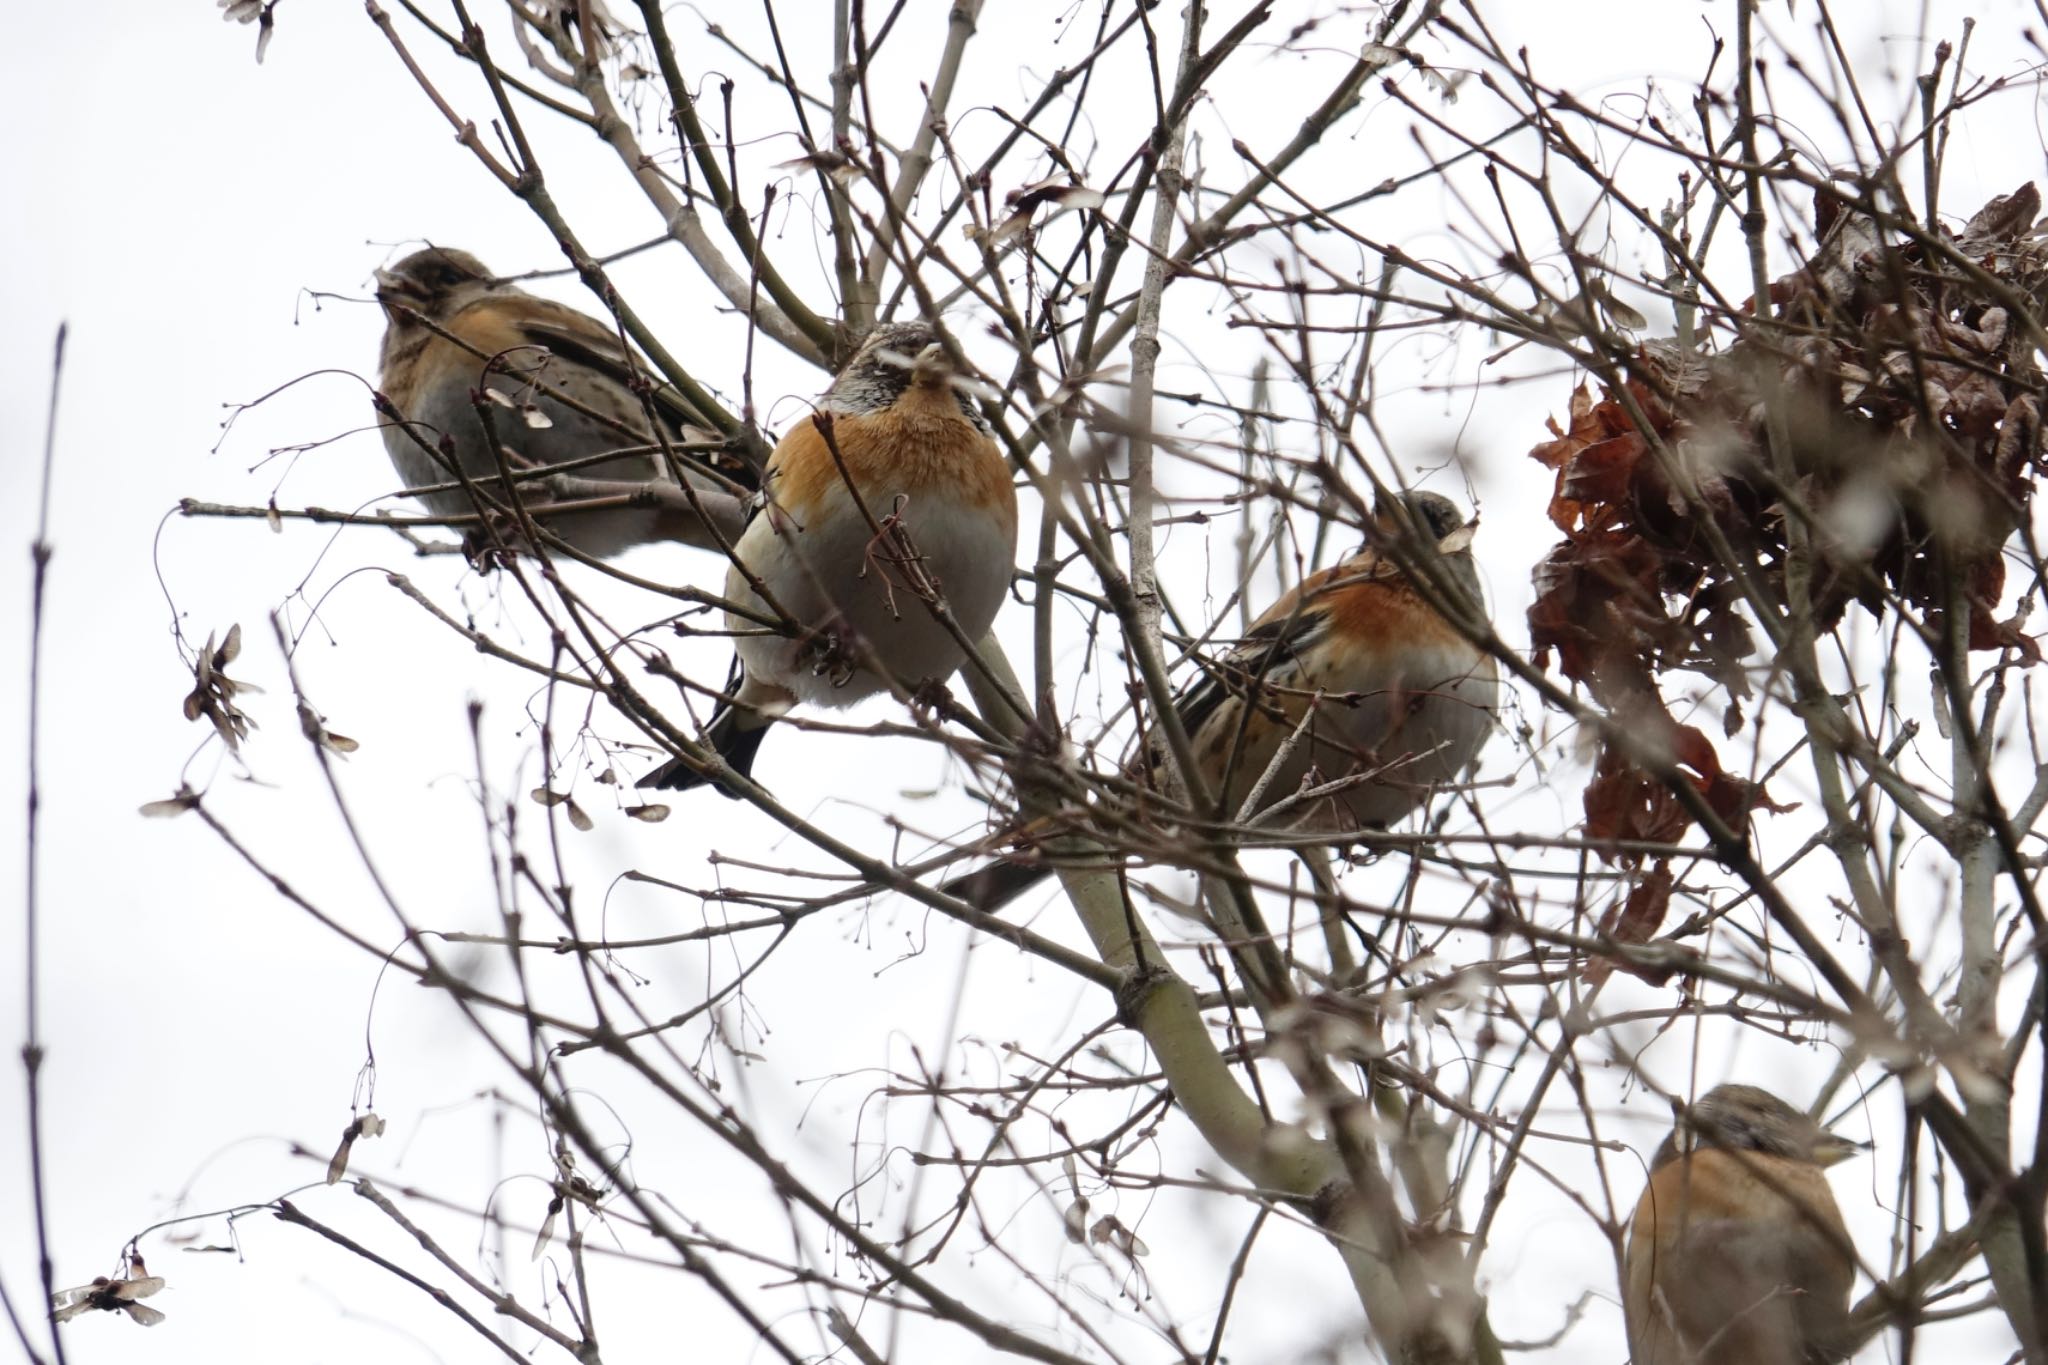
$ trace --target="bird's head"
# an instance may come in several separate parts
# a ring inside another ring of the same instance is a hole
[[[1654,1168],[1700,1148],[1754,1152],[1824,1166],[1832,1165],[1858,1153],[1868,1146],[1833,1134],[1808,1115],[1772,1093],[1755,1086],[1730,1084],[1714,1088],[1679,1114],[1671,1134],[1665,1139],[1653,1162]]]
[[[879,325],[870,332],[836,378],[828,394],[833,408],[858,414],[887,408],[912,388],[952,391],[963,416],[984,434],[989,429],[975,401],[985,389],[957,371],[934,327],[921,320]]]
[[[476,257],[455,248],[429,247],[410,254],[392,266],[375,272],[376,296],[393,325],[405,320],[404,308],[438,321],[445,318],[477,291],[490,287],[494,278]]]
[[[1427,545],[1446,555],[1468,550],[1471,544],[1473,528],[1458,505],[1440,493],[1410,490],[1378,499],[1374,512],[1374,537],[1392,540],[1411,534]]]

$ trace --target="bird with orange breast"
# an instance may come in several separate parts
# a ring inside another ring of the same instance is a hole
[[[408,487],[449,486],[415,495],[437,516],[477,513],[480,505],[459,483],[458,468],[488,499],[510,506],[477,404],[489,404],[494,432],[513,471],[568,465],[582,478],[639,484],[666,479],[664,460],[639,391],[647,390],[669,443],[708,441],[711,427],[673,387],[650,385],[651,367],[623,346],[610,324],[495,279],[476,257],[454,248],[428,247],[377,273],[377,297],[387,316],[378,386],[399,417],[382,428],[388,455]],[[647,540],[670,538],[658,509],[636,504],[545,516],[547,527],[584,554],[606,558]],[[751,467],[734,455],[679,455],[690,483],[702,493],[750,492],[756,484]],[[521,495],[536,512],[544,500],[523,482]]]
[[[1387,827],[1462,775],[1494,728],[1498,704],[1498,665],[1428,601],[1392,552],[1393,543],[1413,532],[1413,552],[1432,559],[1470,607],[1483,612],[1483,597],[1471,550],[1472,530],[1455,503],[1439,494],[1415,491],[1398,496],[1409,526],[1389,506],[1378,509],[1372,540],[1353,558],[1310,576],[1259,615],[1241,641],[1175,700],[1175,709],[1224,819],[1236,819],[1257,788],[1252,816],[1292,803],[1280,816],[1287,827],[1334,833]],[[1155,771],[1167,761],[1162,744],[1148,745],[1148,761]]]
[[[734,675],[705,729],[705,738],[731,772],[749,776],[756,751],[772,722],[800,703],[842,708],[894,685],[906,690],[950,677],[966,659],[965,647],[988,631],[1010,585],[1016,550],[1017,501],[1008,465],[934,329],[922,321],[882,325],[869,334],[820,402],[816,414],[793,425],[771,454],[753,515],[734,546],[726,591],[737,656]],[[735,796],[716,769],[679,756],[642,779],[639,786],[682,790],[708,782]]]
[[[1432,563],[1462,601],[1453,608],[1484,614],[1484,600],[1472,551],[1473,528],[1450,498],[1411,490],[1378,508],[1366,547],[1345,562],[1309,576],[1261,613],[1241,640],[1220,658],[1198,661],[1203,674],[1175,697],[1174,708],[1222,821],[1266,821],[1278,828],[1340,836],[1392,825],[1456,781],[1472,765],[1495,727],[1500,695],[1497,662],[1441,613],[1401,564],[1400,545],[1411,564]],[[1029,857],[998,862],[941,887],[985,909],[996,909],[1050,873],[1050,866]],[[1157,733],[1148,736],[1134,769],[1161,782],[1171,761]]]
[[[1624,1308],[1632,1365],[1817,1365],[1842,1359],[1855,1260],[1844,1222],[1823,1170],[1862,1149],[1862,1144],[1841,1138],[1770,1092],[1748,1085],[1721,1085],[1690,1105],[1656,1152],[1648,1183],[1631,1221],[1624,1261]]]

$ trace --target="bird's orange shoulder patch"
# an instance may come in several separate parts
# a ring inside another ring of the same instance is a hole
[[[407,391],[430,385],[443,375],[460,376],[473,387],[478,384],[491,357],[503,355],[512,374],[531,369],[537,356],[532,339],[524,334],[516,318],[484,305],[484,299],[457,312],[441,326],[461,343],[417,323],[391,329],[384,342],[382,384],[392,390]]]
[[[448,331],[487,357],[513,352],[506,359],[516,366],[523,360],[530,363],[535,342],[522,327],[521,309],[493,305],[493,300],[486,298],[461,310],[445,324]],[[481,358],[463,353],[444,338],[435,336],[434,344],[454,351],[479,374],[485,361]],[[515,354],[523,350],[527,356]]]
[[[1352,641],[1394,644],[1445,641],[1460,638],[1450,624],[1419,596],[1401,573],[1370,555],[1362,555],[1310,579],[1303,586],[1314,594],[1314,605],[1328,613],[1337,634]]]
[[[1316,571],[1284,593],[1255,617],[1249,629],[1249,636],[1256,636],[1304,616],[1311,616],[1328,608],[1327,595],[1331,582],[1342,569],[1341,565]]]

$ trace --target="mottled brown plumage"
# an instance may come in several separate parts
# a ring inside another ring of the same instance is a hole
[[[580,477],[639,483],[663,477],[661,458],[634,377],[648,385],[652,369],[622,346],[610,324],[494,279],[475,256],[450,248],[429,247],[378,273],[377,296],[387,315],[379,387],[406,421],[384,427],[385,448],[409,488],[453,482],[449,456],[491,499],[508,503],[475,401],[485,391],[493,426],[514,470],[567,465]],[[605,557],[661,535],[655,508],[625,507],[545,518],[547,527],[586,554]],[[714,434],[672,390],[650,385],[654,406],[668,441],[707,441]],[[478,510],[468,492],[457,487],[417,495],[433,514],[458,515]],[[751,488],[751,471],[735,457],[685,457]],[[519,491],[531,510],[547,500],[538,482],[525,481]],[[721,486],[717,479],[692,477],[704,490]],[[613,458],[579,463],[611,451],[622,452]]]

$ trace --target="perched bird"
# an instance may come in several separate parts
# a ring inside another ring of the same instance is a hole
[[[870,333],[820,401],[816,414],[791,427],[769,459],[756,510],[736,544],[725,593],[741,610],[727,614],[738,645],[734,677],[707,727],[706,737],[733,771],[747,775],[767,726],[799,702],[843,708],[886,688],[888,678],[908,688],[949,677],[965,660],[960,638],[972,642],[987,631],[1010,585],[1016,550],[1017,504],[1011,476],[984,416],[961,388],[933,329],[922,321],[880,326]],[[639,786],[685,789],[714,779],[677,758],[642,779]],[[942,599],[958,634],[933,610]]]
[[[1242,641],[1176,698],[1175,708],[1209,788],[1221,797],[1223,818],[1236,819],[1255,788],[1264,783],[1254,816],[1311,786],[1350,783],[1302,802],[1285,825],[1331,833],[1384,827],[1408,814],[1468,768],[1492,730],[1498,707],[1497,665],[1425,600],[1386,547],[1403,532],[1393,512],[1380,510],[1374,541],[1346,562],[1312,575],[1258,616]],[[1436,493],[1408,492],[1399,498],[1423,545],[1472,605],[1484,607],[1468,526],[1456,504]],[[1169,760],[1156,735],[1146,746],[1147,761],[1155,772]]]
[[[1846,1228],[1822,1169],[1857,1152],[1862,1145],[1837,1136],[1770,1092],[1748,1085],[1721,1085],[1692,1104],[1655,1153],[1649,1181],[1633,1215],[1624,1260],[1624,1309],[1633,1365],[1822,1365],[1847,1355],[1843,1336],[1855,1266]]]
[[[624,348],[609,323],[495,280],[475,257],[453,248],[428,247],[377,273],[377,297],[387,316],[379,388],[403,420],[384,425],[385,446],[400,476],[412,487],[455,482],[450,460],[499,503],[507,500],[476,404],[480,397],[493,408],[492,426],[513,470],[568,464],[612,450],[625,453],[566,471],[581,477],[641,483],[663,477],[663,461],[633,379],[655,373]],[[561,514],[544,520],[550,529],[584,553],[604,558],[661,534],[653,508],[626,507]],[[712,438],[709,424],[671,388],[659,387],[651,395],[670,442]],[[750,467],[732,455],[683,457],[696,470],[713,469],[720,478],[702,478],[701,488],[755,485]],[[437,516],[474,513],[478,505],[460,486],[418,496]],[[530,506],[547,501],[535,482],[519,485]]]
[[[1382,506],[1367,545],[1348,561],[1312,575],[1265,610],[1228,654],[1201,662],[1202,675],[1173,702],[1204,781],[1226,820],[1237,820],[1257,789],[1250,817],[1271,813],[1279,827],[1338,835],[1391,825],[1459,777],[1477,757],[1495,725],[1499,687],[1496,662],[1445,619],[1401,569],[1391,548],[1404,535],[1401,516]],[[1485,609],[1471,546],[1472,530],[1456,505],[1439,494],[1418,491],[1400,494],[1414,554],[1432,557],[1473,608]],[[1006,902],[1051,871],[1038,862],[1000,862],[944,886],[988,910]],[[1156,732],[1146,737],[1137,769],[1160,782],[1171,759]]]

